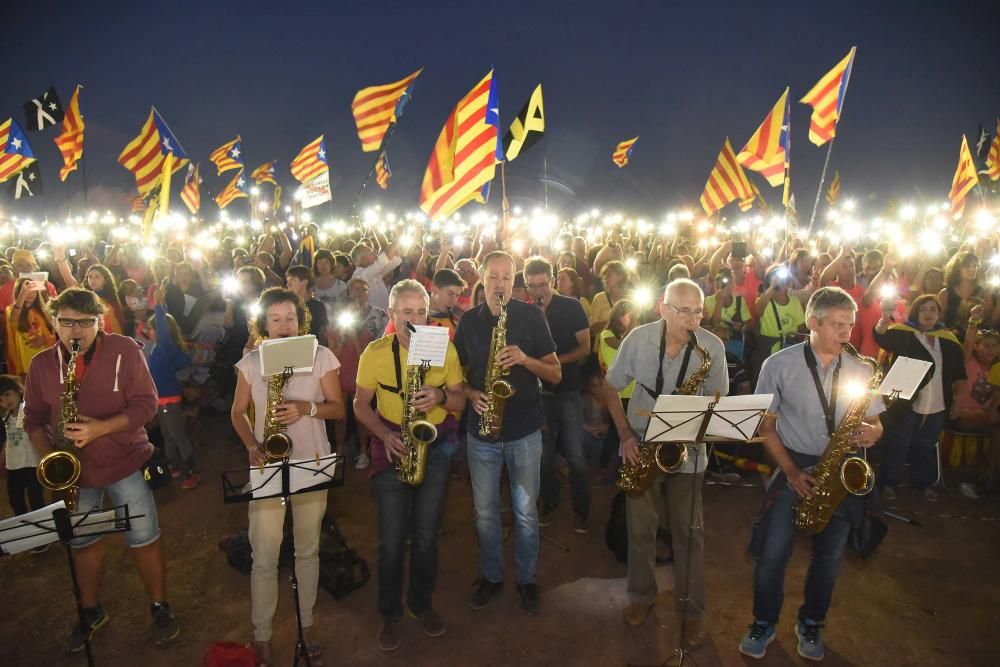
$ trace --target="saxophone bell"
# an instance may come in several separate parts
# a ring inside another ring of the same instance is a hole
[[[841,482],[848,492],[857,496],[864,496],[873,490],[875,483],[875,473],[869,462],[860,456],[853,455],[845,458],[840,468],[839,474]]]
[[[658,469],[665,473],[674,473],[678,471],[686,465],[688,461],[688,456],[687,443],[679,442],[670,442],[668,443],[660,443],[656,445],[654,461]]]
[[[72,451],[73,444],[65,432],[65,425],[78,421],[76,401],[77,388],[76,381],[76,365],[81,343],[80,339],[71,339],[70,344],[71,353],[64,378],[63,392],[60,397],[60,412],[55,441],[54,450],[41,458],[36,469],[36,476],[40,484],[54,492],[57,498],[62,498],[66,506],[71,512],[77,509],[79,490],[78,482],[82,467],[79,457]]]

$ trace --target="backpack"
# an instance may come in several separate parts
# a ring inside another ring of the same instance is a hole
[[[321,530],[319,557],[320,562],[319,585],[336,599],[339,600],[361,587],[370,579],[370,571],[367,564],[347,543],[334,520],[325,518]]]

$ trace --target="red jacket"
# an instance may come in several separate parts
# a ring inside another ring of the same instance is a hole
[[[80,486],[91,488],[104,487],[120,480],[138,470],[150,457],[154,449],[144,428],[157,412],[158,396],[144,357],[138,344],[131,338],[113,334],[101,334],[95,343],[98,347],[86,368],[86,373],[78,388],[77,409],[79,414],[103,420],[125,412],[130,422],[126,430],[98,438],[81,449],[73,449],[81,462]],[[51,441],[60,410],[60,396],[63,390],[63,361],[67,356],[60,343],[34,356],[27,376],[25,388],[24,428],[29,435],[44,427]]]

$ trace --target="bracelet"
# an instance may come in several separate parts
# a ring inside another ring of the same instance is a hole
[[[968,322],[968,326],[971,327],[979,327],[982,323],[983,319],[972,319],[970,318]]]

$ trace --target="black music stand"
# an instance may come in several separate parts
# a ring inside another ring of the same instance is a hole
[[[40,546],[59,541],[65,546],[75,602],[81,627],[85,627],[86,622],[81,601],[77,575],[70,544],[74,537],[99,536],[131,530],[131,520],[145,515],[130,515],[126,504],[106,509],[93,509],[83,512],[71,513],[61,501],[35,511],[0,522],[0,553],[7,554],[18,553],[33,546]],[[95,663],[89,635],[84,637],[84,648],[88,666],[93,667]]]
[[[288,459],[261,467],[225,471],[221,473],[225,505],[279,497],[287,511],[291,547],[294,554],[294,520],[290,505],[290,496],[344,485],[344,457],[338,453],[314,459],[292,461]],[[297,639],[293,667],[298,667],[300,659],[304,659],[306,667],[313,667],[304,638],[299,602],[298,585],[295,563],[293,561],[290,579],[293,594],[297,631]],[[236,476],[241,478],[249,472],[249,481],[245,483],[236,482]],[[291,483],[294,470],[295,484]]]

